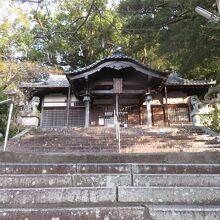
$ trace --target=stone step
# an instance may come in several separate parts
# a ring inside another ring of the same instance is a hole
[[[75,164],[53,164],[47,163],[49,164],[43,163],[0,163],[0,174],[72,174],[77,172],[77,165]]]
[[[132,172],[138,174],[164,174],[179,174],[220,174],[220,164],[133,164],[132,167]]]
[[[121,203],[138,203],[161,204],[220,204],[220,187],[138,187],[121,186],[117,187],[73,187],[51,188],[22,188],[0,189],[0,205],[10,205],[12,206],[34,204],[51,204],[72,203],[74,204],[85,203],[116,202],[117,201]]]
[[[105,174],[112,173],[118,174],[116,173],[131,173],[131,164],[127,163],[76,163],[78,164],[72,163],[65,163],[67,164],[59,163],[40,163],[0,163],[0,174],[65,174],[86,173],[101,173]]]
[[[26,146],[26,147],[22,146],[21,148],[10,148],[10,151],[21,153],[36,153],[41,154],[46,153],[50,154],[51,153],[79,153],[81,152],[93,154],[91,153],[117,153],[118,151],[118,145],[104,146],[102,144],[101,148],[100,146],[92,146],[94,147],[86,146],[53,146],[55,147],[49,146],[37,146],[39,147],[34,146],[30,147]],[[133,146],[125,145],[127,146],[122,145],[121,147],[121,151],[124,152],[132,152],[139,153],[146,152],[144,153],[155,152],[166,152],[170,151],[174,152],[175,151],[179,152],[180,150],[188,152],[197,151],[199,151],[199,147],[193,150],[190,143],[188,146],[192,149],[185,149],[183,148],[187,146],[186,145],[185,143],[184,145],[179,143],[180,144],[174,145],[170,144],[170,145],[166,144],[165,146],[159,145],[161,146],[157,146],[155,145],[152,149],[152,145],[131,145]],[[205,148],[201,147],[204,151]],[[207,150],[209,148],[207,147],[206,147]]]
[[[203,205],[199,206],[195,206],[189,205],[191,206],[183,205],[152,205],[154,206],[149,206],[149,213],[151,217],[152,220],[219,220],[220,218],[220,206],[205,206]]]
[[[24,174],[20,175],[0,175],[0,189],[13,188],[37,188],[56,187],[72,187],[72,180],[71,175],[62,174],[64,175],[50,174],[45,175],[43,174],[37,174],[32,175],[28,174]]]
[[[78,143],[82,142],[86,143],[86,141],[105,143],[105,136],[94,134],[91,135],[87,137],[83,136],[77,137],[64,135],[66,136],[64,136],[60,135],[60,137],[56,135],[57,136],[40,136],[36,135],[31,137],[23,137],[23,138],[19,140],[23,143],[36,142],[36,143],[43,142],[52,142],[56,141],[58,143],[62,143],[63,138],[65,137],[64,141],[66,142],[71,141],[74,143]],[[175,140],[190,141],[195,140],[195,137],[189,137],[177,135],[173,136],[169,136],[165,135],[163,136],[145,135],[141,135],[135,136],[133,133],[132,135],[122,134],[121,137],[124,141],[129,141],[133,140],[138,141],[150,141],[157,139],[156,141],[160,142],[163,141],[177,141]],[[108,140],[109,142],[114,141],[116,141],[115,135],[110,136],[109,133],[107,136],[112,138]],[[91,136],[96,135],[95,137]]]
[[[109,145],[117,143],[117,141],[116,140],[112,140],[107,142],[103,140],[104,141],[97,140],[99,141],[93,140],[86,140],[82,139],[77,141],[73,139],[72,140],[62,139],[60,141],[50,140],[52,141],[47,141],[39,139],[39,140],[34,141],[30,140],[25,141],[27,142],[22,141],[18,144],[21,146],[35,146],[37,147],[46,146],[50,147],[48,146],[81,146],[79,145],[86,146],[91,146],[95,145],[102,146],[106,146],[106,144],[110,144]],[[129,143],[130,141],[126,142]],[[63,138],[65,138],[64,136]],[[145,143],[144,141],[143,143]]]
[[[24,151],[31,150],[48,151],[63,150],[67,149],[72,150],[108,150],[114,150],[118,148],[118,145],[116,144],[109,144],[104,145],[102,144],[100,145],[96,144],[92,145],[88,145],[88,143],[85,145],[81,144],[77,145],[71,144],[68,145],[64,143],[61,145],[56,144],[52,145],[45,145],[39,144],[41,145],[35,145],[31,144],[30,146],[28,145],[21,145],[20,148],[11,148],[11,149],[19,151],[23,150]]]
[[[106,206],[102,204],[98,204],[95,206],[89,206],[87,203],[77,207],[48,207],[26,208],[0,208],[0,219],[3,220],[45,220],[87,220],[112,220],[110,219],[119,220],[183,220],[219,220],[220,212],[220,206],[207,206],[203,205],[199,206],[175,205],[149,205],[145,206],[135,205],[126,205],[112,203]]]
[[[220,187],[220,175],[218,174],[134,174],[133,177],[133,185],[136,186],[145,186],[149,187],[150,186],[166,186],[187,187]]]
[[[81,150],[85,149],[86,150],[95,149],[99,150],[104,149],[102,150],[114,149],[118,147],[117,144],[108,144],[102,145],[104,144],[98,145],[100,144],[94,144],[88,145],[88,143],[84,145],[82,144],[74,145],[76,144],[65,144],[64,141],[62,145],[57,144],[49,145],[41,145],[43,144],[37,145],[32,144],[30,145],[22,145],[21,144],[20,149],[13,149],[16,150],[30,150],[47,150],[51,151],[58,150],[68,149],[77,150]]]
[[[9,175],[0,175],[0,188],[34,188],[57,187],[106,187],[127,186],[131,186],[131,174],[71,174],[73,175],[67,174],[35,174],[29,175],[31,174],[13,175]]]
[[[85,205],[82,207],[73,207],[65,208],[61,207],[55,208],[4,208],[0,209],[0,219],[3,220],[74,220],[114,220],[145,220],[145,208],[140,206],[120,206],[118,204],[112,207],[110,206],[104,206],[102,205],[94,207],[88,207]]]
[[[160,164],[138,163],[0,163],[0,174],[64,174],[87,173],[126,173],[131,174],[129,173],[138,174],[220,174],[220,164]],[[118,159],[113,157],[112,161]]]
[[[131,167],[132,165],[128,163],[81,163],[77,164],[77,172],[80,173],[131,173]]]
[[[129,187],[120,186],[118,189],[118,202],[139,202],[159,204],[161,203],[166,204],[174,203],[181,204],[183,203],[188,204],[220,204],[220,187]]]
[[[39,154],[48,153],[46,154],[55,153],[69,153],[67,154],[74,153],[111,153],[115,153],[119,150],[116,148],[89,148],[79,147],[78,149],[66,147],[59,147],[61,148],[53,147],[46,147],[43,146],[39,147],[22,147],[19,149],[10,149],[14,152],[21,153],[34,153]]]
[[[80,174],[76,175],[72,175],[72,185],[76,187],[107,187],[126,186],[131,186],[132,182],[131,175],[129,174]]]
[[[93,174],[89,173],[84,174],[80,173],[80,174],[24,174],[11,175],[6,174],[0,175],[0,188],[26,188],[53,187],[103,187],[126,186],[165,186],[188,187],[220,187],[220,175],[216,174],[151,174],[133,174],[135,175],[127,174]]]
[[[123,173],[144,174],[197,174],[220,174],[220,164],[161,164],[129,163],[84,163],[85,164],[81,163],[77,164],[77,172],[80,173]]]
[[[40,204],[48,204],[71,203],[89,203],[112,202],[116,201],[116,187],[63,187],[61,188],[20,188],[4,189],[0,189],[0,204],[15,206],[17,205]]]
[[[96,142],[101,143],[106,143],[106,137],[107,137],[111,138],[107,141],[110,143],[116,141],[115,135],[113,136],[108,136],[110,135],[104,136],[98,136],[94,133],[93,135],[96,135],[95,138],[92,135],[87,137],[81,136],[82,137],[64,136],[57,137],[59,136],[54,137],[46,136],[38,136],[36,135],[32,137],[24,137],[19,141],[24,144],[27,143],[42,143],[44,142],[48,143],[52,142],[52,143],[56,142],[57,143],[62,143],[62,141],[65,141],[66,143],[70,142],[77,143]],[[156,142],[179,141],[187,142],[188,141],[194,141],[196,137],[177,136],[179,135],[171,136],[155,136],[151,135],[135,136],[135,134],[133,134],[129,136],[127,135],[121,135],[122,141],[128,142],[131,141],[144,142],[155,141],[155,137],[156,138]],[[198,138],[197,136],[196,140],[204,140],[203,137],[198,136],[200,137]]]

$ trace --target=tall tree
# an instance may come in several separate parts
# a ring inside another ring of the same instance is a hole
[[[156,67],[161,67],[171,68],[190,78],[217,78],[219,82],[220,78],[219,72],[220,68],[220,47],[219,24],[212,24],[195,13],[195,6],[201,6],[210,10],[216,10],[212,7],[213,2],[206,0],[197,0],[193,1],[189,0],[182,0],[178,1],[172,0],[125,0],[120,3],[119,10],[120,14],[126,17],[126,20],[123,27],[124,31],[137,46],[130,49],[136,53],[141,52],[140,57],[148,56],[143,61],[152,63]]]
[[[120,30],[121,20],[116,12],[115,12],[107,6],[108,0],[95,0],[91,1],[85,0],[77,0],[75,1],[60,1],[48,10],[45,9],[49,7],[45,3],[37,8],[31,11],[34,27],[31,32],[34,37],[34,43],[28,55],[33,60],[39,60],[50,65],[57,65],[71,69],[73,69],[87,65],[104,56],[108,55],[117,44],[120,45],[122,41]]]

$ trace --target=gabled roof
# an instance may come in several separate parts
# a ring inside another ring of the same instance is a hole
[[[127,56],[124,54],[120,52],[115,52],[117,53],[114,53],[110,56],[97,61],[94,63],[90,65],[83,68],[81,68],[69,73],[66,73],[68,79],[72,80],[87,77],[92,74],[99,71],[103,68],[111,68],[117,70],[119,70],[125,68],[132,67],[138,71],[148,75],[150,75],[157,78],[167,79],[168,75],[170,74],[169,72],[165,72],[158,70],[153,69],[148,66],[143,64],[132,58]]]
[[[185,79],[181,77],[176,73],[171,73],[173,74],[170,74],[166,82],[166,85],[171,86],[191,86],[196,85],[194,86],[198,85],[197,86],[203,85],[208,86],[215,85],[216,83],[216,81],[212,80],[193,80]]]

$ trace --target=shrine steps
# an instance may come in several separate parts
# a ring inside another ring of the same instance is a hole
[[[112,220],[110,219],[119,220],[142,220],[146,219],[145,216],[145,208],[137,205],[124,205],[120,206],[117,204],[106,205],[102,203],[96,206],[89,204],[83,204],[83,207],[59,207],[53,208],[55,207],[49,208],[40,207],[34,208],[15,208],[17,209],[10,208],[6,208],[0,209],[0,220],[16,220],[20,219],[24,220],[28,219],[33,220],[88,220]]]
[[[156,206],[148,206],[149,211],[151,218],[150,216],[149,220],[217,220],[219,219],[220,211],[220,207],[218,206],[208,206],[202,205],[204,206],[194,205],[195,206],[189,205],[169,205],[161,206],[154,205]]]
[[[129,163],[83,163],[84,162],[73,163],[0,163],[0,220],[33,220],[37,219],[48,220],[66,220],[70,219],[81,220],[93,219],[96,220],[119,220],[123,219],[130,220],[176,220],[180,219],[195,220],[218,220],[220,213],[220,164],[169,164]]]
[[[46,154],[56,154],[92,153],[119,153],[136,153],[159,152],[187,152],[216,151],[220,149],[220,143],[213,137],[203,132],[200,128],[188,125],[186,126],[160,127],[147,128],[143,126],[141,127],[121,128],[121,137],[120,148],[119,150],[118,140],[116,140],[115,129],[106,127],[75,128],[37,129],[33,129],[22,136],[10,140],[8,144],[7,150],[11,152]]]
[[[220,208],[213,206],[188,206],[184,205],[172,206],[174,205],[166,206],[150,206],[148,209],[146,206],[136,205],[120,206],[116,205],[111,207],[110,205],[105,206],[100,204],[100,206],[96,207],[85,205],[82,207],[75,207],[49,208],[40,207],[34,208],[4,208],[0,209],[0,219],[3,220],[44,220],[95,220],[136,220],[219,220]]]
[[[132,180],[134,186],[140,186],[147,187],[151,186],[172,187],[178,186],[179,187],[207,187],[211,186],[216,187],[220,187],[220,175],[204,174],[145,174],[136,174],[132,176],[129,174],[71,174],[73,175],[67,174],[30,174],[26,174],[25,178],[21,175],[0,175],[0,189],[5,187],[10,188],[16,188],[21,187],[25,188],[54,187],[52,188],[61,187],[98,187],[121,186],[131,186]]]

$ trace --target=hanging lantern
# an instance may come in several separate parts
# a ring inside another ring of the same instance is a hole
[[[149,102],[153,100],[152,96],[150,94],[146,94],[146,100]]]
[[[89,95],[85,95],[83,98],[83,102],[90,102],[91,101],[91,97]]]

